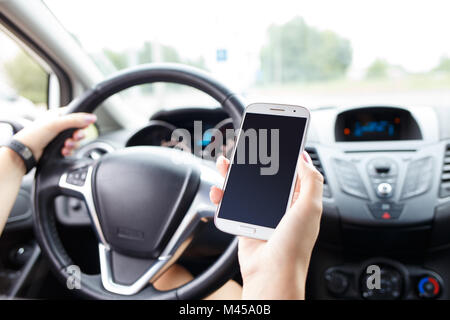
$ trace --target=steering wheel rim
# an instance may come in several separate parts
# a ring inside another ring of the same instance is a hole
[[[79,196],[76,188],[61,189],[62,178],[68,172],[93,165],[78,159],[76,165],[73,160],[63,158],[59,152],[66,138],[72,134],[74,130],[67,130],[56,137],[46,148],[37,167],[33,190],[34,228],[36,236],[42,250],[49,260],[51,267],[59,279],[66,283],[72,279],[73,273],[67,268],[73,264],[71,259],[63,247],[57,231],[54,212],[52,205],[56,196],[61,195]],[[92,112],[107,98],[125,89],[142,84],[160,82],[176,83],[193,87],[209,95],[219,102],[232,119],[236,129],[239,125],[244,108],[243,104],[235,94],[220,83],[205,73],[194,68],[173,64],[148,64],[119,72],[87,91],[68,108],[67,113],[78,112]],[[192,299],[202,298],[225,283],[237,271],[237,240],[235,237],[223,253],[208,269],[188,283],[176,289],[165,291],[159,291],[150,284],[133,294],[123,295],[106,290],[103,269],[101,275],[89,275],[81,273],[79,293],[87,298],[102,299]],[[100,253],[102,249],[101,237],[99,241]],[[205,189],[207,185],[199,188]]]

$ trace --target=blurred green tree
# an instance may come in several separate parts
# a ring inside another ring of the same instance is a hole
[[[144,42],[143,46],[142,47],[138,53],[138,62],[141,64],[147,63],[151,63],[153,60],[153,52],[152,43],[150,42]]]
[[[352,49],[349,41],[330,31],[321,31],[307,25],[303,18],[297,17],[282,25],[272,25],[268,31],[268,44],[263,47],[260,54],[261,62],[261,73],[263,82],[275,82],[284,83],[289,82],[308,81],[327,80],[337,78],[345,74],[352,61]]]
[[[129,60],[126,53],[124,52],[118,52],[108,49],[104,49],[103,51],[105,55],[108,59],[114,66],[117,70],[120,70],[125,68],[129,66]]]
[[[434,71],[441,72],[450,73],[450,58],[447,56],[442,56],[439,63],[433,70]]]
[[[155,45],[151,42],[148,41],[143,43],[141,48],[134,52],[131,51],[127,52],[126,51],[120,52],[105,48],[103,51],[105,56],[108,58],[115,68],[119,70],[136,64],[143,64],[158,61],[162,62],[181,63],[194,66],[205,69],[205,63],[203,57],[193,60],[181,58],[177,50],[173,47],[165,45],[161,45],[160,48],[159,53],[155,52]],[[156,56],[157,54],[161,56],[157,60]]]
[[[180,55],[176,49],[170,46],[162,45],[161,48],[161,62],[181,63],[203,69],[206,69],[205,64],[204,58],[200,57],[196,59],[184,59],[180,57]],[[153,46],[151,42],[144,42],[142,49],[139,50],[138,55],[138,60],[140,64],[153,62],[155,60],[154,55],[154,51]]]
[[[28,99],[37,104],[47,104],[47,95],[48,75],[44,69],[32,58],[28,54],[23,51],[19,51],[12,59],[4,63],[3,67],[8,81],[10,85],[19,95]]]
[[[366,74],[366,78],[371,79],[375,79],[384,78],[388,76],[388,72],[391,66],[390,65],[386,60],[382,59],[376,59],[367,69]]]

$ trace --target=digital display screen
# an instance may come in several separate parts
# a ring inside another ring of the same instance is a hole
[[[368,121],[364,123],[357,121],[354,123],[353,134],[356,137],[363,137],[369,135],[373,135],[378,133],[384,136],[394,137],[396,132],[398,132],[398,128],[396,128],[400,123],[400,118],[396,117],[393,121],[388,120],[372,121]],[[352,130],[348,128],[344,128],[344,135],[351,135]]]
[[[250,147],[249,139],[241,134],[237,146],[221,205],[217,217],[271,228],[275,228],[278,224],[285,212],[288,204],[289,196],[303,137],[305,133],[306,118],[247,113],[243,123],[243,132],[249,129],[255,129],[258,133],[260,129],[267,129],[267,136],[271,137],[270,130],[279,129],[278,150],[277,155],[272,152],[271,141],[267,143],[269,153],[272,161],[278,161],[278,169],[275,175],[261,175],[261,168],[266,168],[270,165],[261,163],[259,156],[255,164],[250,164],[247,160],[242,164],[238,163],[238,150],[244,150],[248,156]],[[261,139],[258,143],[258,149],[261,143]]]
[[[406,140],[423,139],[417,123],[408,110],[396,108],[380,107],[372,107],[370,108],[362,108],[350,110],[339,114],[336,121],[335,132],[336,141],[377,141],[400,140]]]

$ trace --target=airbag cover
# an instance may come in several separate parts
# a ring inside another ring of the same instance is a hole
[[[94,201],[101,227],[107,242],[113,249],[131,256],[157,258],[186,213],[197,191],[200,179],[199,171],[196,166],[177,163],[175,159],[179,158],[182,151],[159,147],[144,147],[140,146],[124,149],[104,156],[96,165],[94,169],[93,186]]]

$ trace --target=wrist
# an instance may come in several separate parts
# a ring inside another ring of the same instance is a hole
[[[5,145],[6,147],[14,152],[21,158],[23,163],[25,167],[25,174],[29,172],[29,171],[37,165],[36,160],[31,149],[24,144],[18,140],[13,138]]]
[[[277,268],[274,270],[269,270],[270,268],[264,267],[251,274],[243,276],[243,299],[269,299],[292,300],[301,300],[305,298],[305,292],[306,272],[305,272],[294,267],[286,268]]]
[[[25,175],[26,171],[26,167],[24,162],[22,158],[14,151],[11,149],[7,147],[1,147],[0,149],[0,153],[6,158],[9,163],[13,164],[13,167],[18,169],[17,170],[21,173],[19,174]]]

